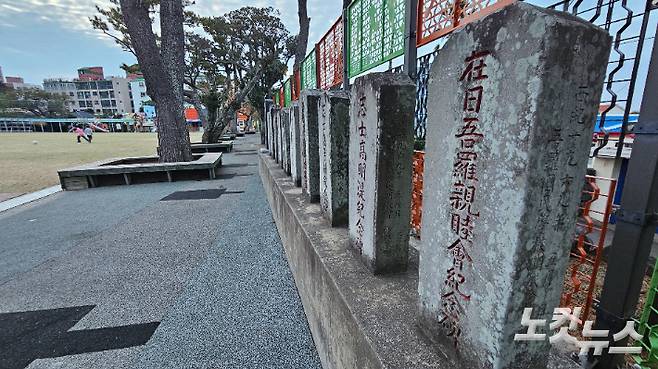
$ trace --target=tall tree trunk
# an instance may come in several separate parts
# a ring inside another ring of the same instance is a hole
[[[143,0],[120,0],[121,12],[147,86],[147,92],[155,101],[158,114],[158,135],[160,160],[164,162],[179,162],[192,160],[191,148],[183,108],[183,79],[184,57],[183,11],[182,0],[161,0],[160,13],[162,37],[161,39],[162,51],[158,48],[155,35],[152,30],[148,3]]]
[[[312,20],[308,17],[307,6],[307,0],[298,0],[298,14],[300,29],[297,39],[296,51],[295,58],[294,66],[293,70],[298,70],[306,55],[306,51],[308,42],[309,34],[310,20]]]
[[[203,143],[214,143],[219,141],[223,132],[225,127],[227,127],[232,119],[236,119],[236,113],[248,95],[255,86],[261,76],[262,67],[258,66],[254,72],[253,76],[248,82],[237,94],[234,100],[230,102],[216,113],[216,119],[209,119],[209,128],[204,132],[203,139]]]

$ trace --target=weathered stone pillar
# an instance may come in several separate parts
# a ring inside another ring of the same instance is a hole
[[[293,102],[290,108],[290,170],[292,178],[296,186],[301,187],[301,146],[300,135],[299,102]]]
[[[549,319],[559,303],[591,141],[592,128],[595,121],[610,48],[610,39],[607,32],[579,18],[520,2],[509,6],[465,27],[451,36],[432,65],[427,105],[428,110],[423,213],[419,274],[420,326],[447,347],[457,347],[456,354],[467,368],[545,368],[550,347],[548,341],[514,342],[514,335],[528,330],[520,324],[524,307],[533,308],[532,319]],[[538,333],[549,333],[547,327],[540,327]]]
[[[275,111],[274,121],[275,127],[275,141],[276,139],[275,146],[276,150],[275,151],[275,160],[277,163],[281,163],[282,143],[282,124],[281,126],[282,109],[280,108]]]
[[[320,168],[319,180],[320,204],[323,213],[333,226],[342,226],[348,224],[348,188],[349,184],[348,175],[349,119],[349,93],[342,91],[327,91],[322,94],[319,103],[319,146]]]
[[[282,167],[286,174],[290,175],[290,111],[290,107],[282,109],[281,121],[282,129]]]
[[[320,97],[323,93],[319,90],[303,90],[300,95],[302,139],[302,157],[301,161],[302,169],[302,190],[309,198],[311,202],[319,202],[319,175],[320,171],[319,166],[319,145],[318,128],[319,112],[318,110]]]
[[[264,102],[263,118],[261,120],[260,132],[261,136],[261,144],[266,146],[267,149],[270,150],[268,139],[269,136],[268,125],[267,123],[270,115],[270,111],[273,105],[273,100],[269,99],[265,99]]]
[[[271,155],[273,158],[275,148],[274,147],[274,127],[273,123],[274,117],[274,113],[276,109],[276,108],[273,104],[268,112],[266,116],[267,116],[267,123],[266,121],[267,126],[268,136],[267,135],[268,145],[268,149],[270,153],[270,157]]]
[[[413,141],[413,128],[416,85],[406,74],[374,73],[356,79],[351,92],[352,98],[350,110],[349,181],[349,231],[351,244],[359,251],[367,266],[375,273],[397,272],[406,270],[408,262]]]

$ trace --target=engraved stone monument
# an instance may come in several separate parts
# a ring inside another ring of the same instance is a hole
[[[533,308],[533,319],[549,319],[559,302],[589,153],[593,125],[596,119],[610,47],[610,38],[605,30],[574,16],[517,2],[455,32],[443,47],[431,69],[427,105],[428,109],[423,214],[419,272],[420,326],[445,348],[456,347],[454,352],[467,368],[545,368],[550,347],[548,341],[514,342],[514,334],[526,332],[520,321],[525,307]]]
[[[367,266],[375,273],[397,272],[406,270],[408,262],[411,196],[412,157],[414,140],[413,129],[416,87],[414,82],[405,74],[393,73],[373,73],[356,79],[351,92],[352,98],[350,110],[349,181],[349,226],[350,242],[360,253]]]
[[[319,104],[320,115],[319,120],[319,143],[320,173],[319,178],[320,204],[323,213],[333,226],[343,226],[348,224],[348,188],[349,184],[348,177],[349,115],[349,93],[341,91],[326,91],[321,96]]]

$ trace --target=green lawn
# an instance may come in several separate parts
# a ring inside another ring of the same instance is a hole
[[[154,155],[157,145],[157,135],[153,133],[96,133],[91,144],[84,141],[77,145],[75,135],[71,133],[0,133],[0,193],[9,193],[18,194],[30,192],[58,184],[57,170],[85,163],[116,157],[150,155]],[[202,134],[195,132],[190,134],[192,142],[199,142]]]

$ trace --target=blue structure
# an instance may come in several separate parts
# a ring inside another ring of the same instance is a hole
[[[607,115],[605,119],[604,126],[605,130],[609,133],[620,133],[623,121],[623,115]],[[628,120],[628,125],[634,124],[638,122],[639,114],[630,114]],[[598,115],[594,130],[595,133],[603,133],[600,127],[601,115]]]

